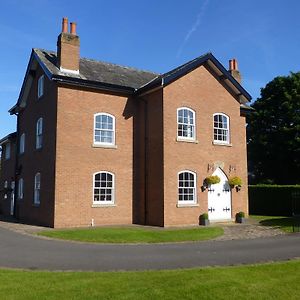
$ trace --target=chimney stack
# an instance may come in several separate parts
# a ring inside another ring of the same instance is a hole
[[[236,59],[233,59],[229,60],[229,71],[232,76],[233,77],[235,78],[237,82],[241,83],[241,75],[238,69],[238,64]]]
[[[68,30],[68,18],[64,17],[62,21],[62,33],[58,36],[57,45],[57,67],[63,72],[77,74],[79,74],[80,46],[80,42],[79,37],[76,33],[76,23],[71,21],[70,26],[70,33]]]

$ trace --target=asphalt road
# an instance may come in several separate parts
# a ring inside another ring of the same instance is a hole
[[[210,241],[189,243],[155,244],[122,245],[118,244],[94,244],[70,242],[46,239],[18,233],[4,228],[0,228],[0,268],[14,268],[46,270],[106,271],[121,270],[140,270],[186,268],[208,266],[219,266],[285,260],[300,257],[300,234],[289,234],[266,238],[226,241]]]

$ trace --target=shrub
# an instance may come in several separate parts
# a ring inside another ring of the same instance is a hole
[[[204,220],[207,220],[208,218],[208,214],[206,213],[204,213],[200,215],[200,218]]]
[[[299,214],[300,212],[300,185],[250,185],[248,189],[249,193],[249,213],[256,215],[279,216],[291,216],[293,212]]]
[[[245,213],[241,211],[236,214],[236,218],[245,218]]]
[[[210,185],[219,183],[220,181],[220,180],[219,176],[209,176],[205,178],[204,182],[206,185]]]

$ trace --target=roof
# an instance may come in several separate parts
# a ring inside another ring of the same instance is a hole
[[[18,107],[23,107],[25,105],[32,81],[30,74],[31,70],[35,70],[38,64],[42,67],[49,79],[54,81],[71,85],[93,88],[111,92],[121,93],[127,95],[141,95],[159,87],[164,87],[202,65],[209,69],[223,85],[227,89],[228,89],[241,104],[245,104],[251,100],[249,93],[243,88],[211,53],[207,53],[176,68],[164,74],[160,74],[105,62],[82,58],[80,60],[80,70],[79,74],[62,72],[57,66],[57,52],[40,49],[32,49],[30,60],[27,69],[17,104],[10,110],[11,114],[15,113]]]
[[[141,70],[133,68],[95,60],[84,58],[80,58],[80,74],[65,73],[60,71],[56,65],[57,61],[57,57],[56,52],[39,49],[33,49],[33,51],[36,55],[39,60],[46,66],[54,77],[68,77],[79,80],[79,79],[92,82],[95,82],[127,88],[135,90],[144,85],[158,76],[159,74],[151,72]]]
[[[17,134],[18,133],[14,132],[12,133],[11,133],[1,139],[0,140],[0,145],[2,145],[10,140],[15,139],[17,135]]]
[[[142,93],[159,85],[165,86],[171,83],[181,77],[192,71],[202,65],[204,65],[213,72],[219,81],[223,82],[225,86],[229,88],[232,93],[238,98],[240,102],[244,104],[250,101],[252,98],[251,96],[231,74],[223,66],[213,55],[212,53],[207,53],[190,61],[170,71],[159,76],[144,86],[139,89],[138,93]]]

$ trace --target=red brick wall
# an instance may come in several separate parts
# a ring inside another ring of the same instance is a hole
[[[205,67],[202,66],[164,88],[164,98],[163,102],[164,118],[164,210],[164,217],[165,225],[198,224],[198,218],[200,214],[207,211],[207,191],[202,193],[200,188],[205,177],[212,174],[212,170],[208,171],[208,164],[212,164],[219,161],[224,163],[223,170],[228,177],[236,175],[241,177],[244,184],[240,193],[232,191],[232,217],[240,210],[248,213],[247,187],[246,147],[245,128],[245,118],[240,116],[240,105]],[[190,170],[197,173],[197,188],[198,202],[199,206],[179,208],[177,206],[177,173],[182,170]],[[193,109],[196,113],[196,135],[197,143],[180,142],[176,141],[177,133],[177,107],[185,106]],[[230,133],[232,146],[213,145],[213,114],[218,112],[223,113],[229,116],[230,120]],[[229,173],[229,165],[236,166],[236,171]]]
[[[89,226],[94,218],[94,225],[119,224],[132,224],[133,175],[133,123],[134,105],[132,100],[125,97],[106,94],[90,90],[82,90],[60,86],[58,90],[57,135],[57,144],[55,203],[55,227],[84,226]],[[92,147],[93,141],[94,113],[106,112],[115,116],[116,132],[116,149]],[[92,207],[93,201],[93,174],[99,171],[108,171],[115,174],[115,206],[105,207]]]
[[[144,141],[146,149],[145,155],[146,167],[145,173],[146,183],[146,197],[145,201],[146,205],[145,207],[146,211],[146,224],[150,225],[163,226],[164,224],[164,218],[163,214],[164,208],[164,199],[163,184],[164,180],[163,169],[163,107],[163,95],[161,89],[143,97],[145,101],[147,115],[145,124],[146,128],[146,135]]]
[[[45,76],[44,87],[44,94],[39,100],[37,94],[37,84],[39,77],[44,73],[39,67],[34,77],[27,101],[25,109],[19,113],[19,134],[25,133],[25,150],[24,154],[18,155],[18,166],[21,167],[21,173],[17,176],[24,179],[24,196],[23,200],[17,201],[17,216],[23,221],[49,226],[53,226],[54,222],[54,193],[55,159],[56,127],[56,109],[57,89],[54,83]],[[34,177],[37,172],[41,172],[41,178],[40,205],[36,207],[33,203],[34,195]],[[43,119],[43,145],[41,149],[36,149],[36,122],[41,116]]]
[[[8,184],[9,189],[11,186],[11,182],[15,180],[14,178],[15,170],[15,155],[16,147],[15,140],[10,140],[10,159],[5,159],[5,155],[4,154],[6,150],[5,148],[6,148],[7,143],[3,144],[4,152],[2,152],[1,161],[0,185],[0,213],[4,214],[5,215],[10,215],[11,196],[11,192],[6,192],[8,191],[4,190],[4,184],[6,180]]]

